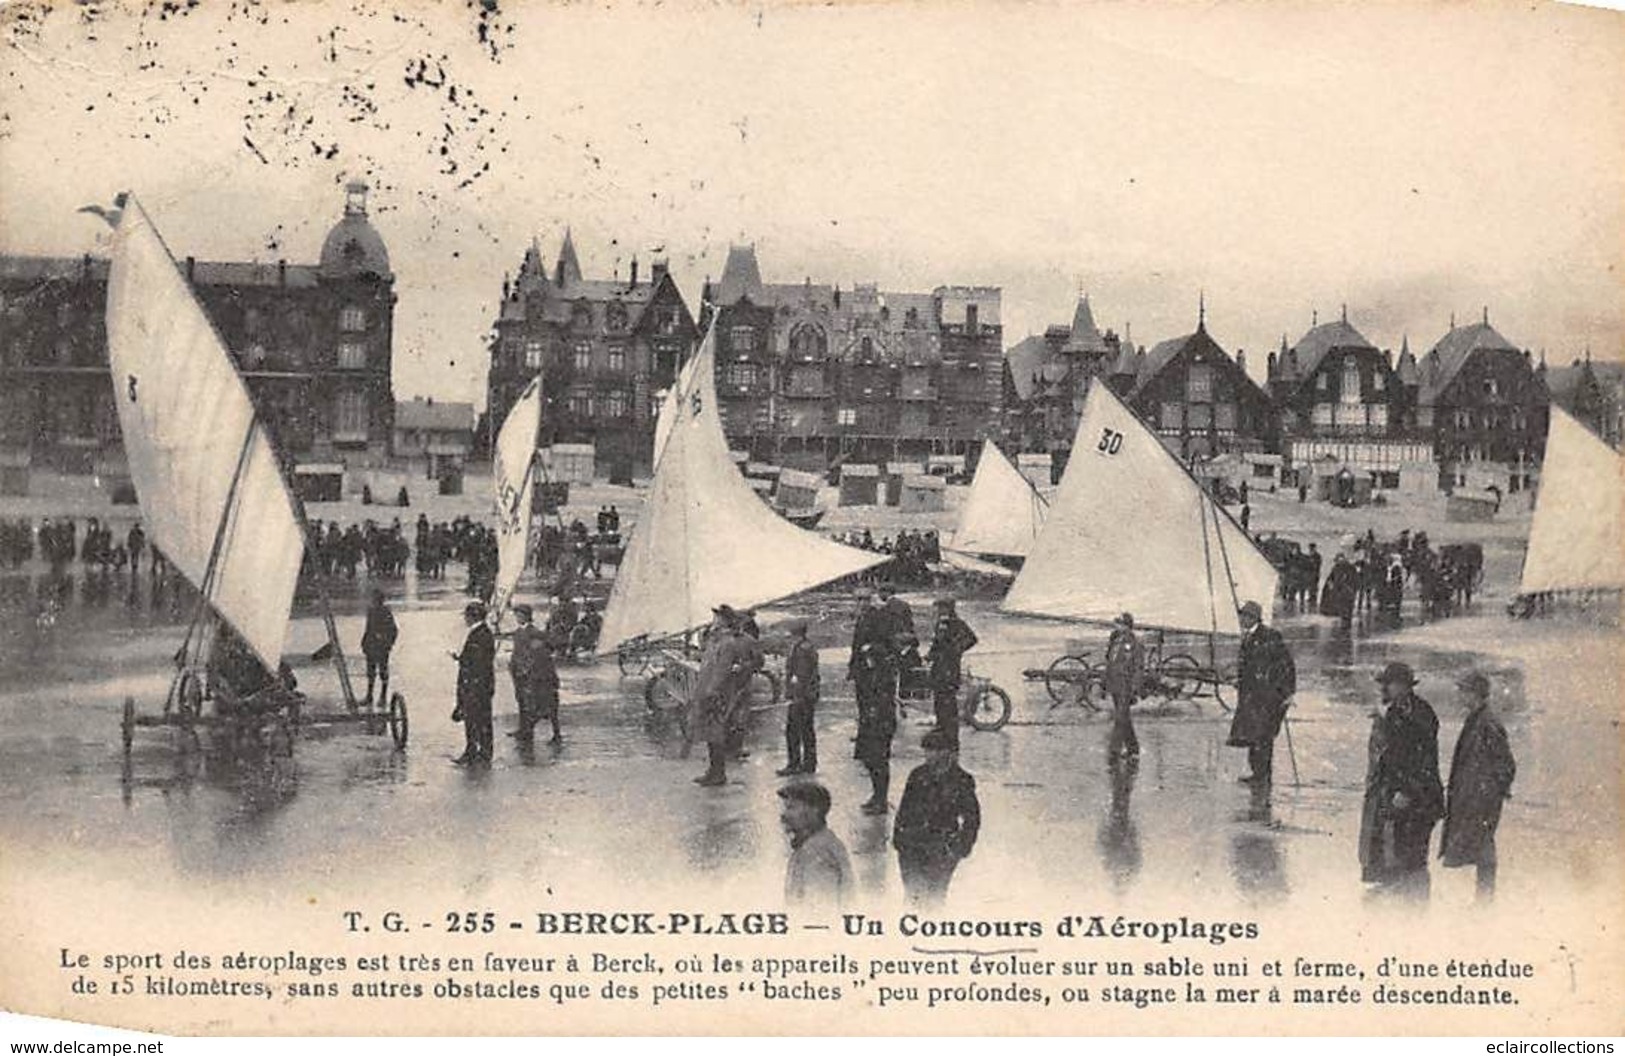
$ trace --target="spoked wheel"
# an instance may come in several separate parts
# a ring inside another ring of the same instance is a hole
[[[409,735],[409,719],[406,699],[403,694],[396,692],[390,696],[388,704],[388,729],[396,750],[403,750],[407,747]]]
[[[978,731],[991,732],[1002,728],[1009,720],[1012,709],[1011,699],[1005,690],[995,684],[989,683],[977,689],[966,715],[967,722]]]
[[[644,693],[646,705],[653,715],[675,722],[681,733],[685,756],[692,744],[690,717],[692,690],[687,672],[681,666],[675,665],[651,676],[646,683]]]
[[[1078,704],[1093,707],[1091,688],[1095,679],[1093,669],[1085,655],[1065,655],[1050,664],[1043,683],[1055,706]]]
[[[1159,668],[1158,673],[1159,678],[1169,699],[1190,699],[1199,692],[1204,684],[1200,666],[1194,658],[1184,654],[1175,654],[1164,659]]]

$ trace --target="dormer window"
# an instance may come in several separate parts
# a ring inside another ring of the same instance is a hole
[[[358,332],[366,329],[366,314],[364,309],[358,306],[347,306],[341,309],[339,322],[340,330],[346,332]],[[256,324],[251,312],[249,325],[252,330]]]
[[[607,310],[607,324],[610,330],[620,331],[626,328],[628,320],[628,314],[625,305],[618,303],[612,303]]]

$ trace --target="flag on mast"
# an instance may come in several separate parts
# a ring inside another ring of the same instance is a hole
[[[493,481],[495,496],[498,567],[490,609],[494,621],[499,624],[527,563],[534,490],[534,476],[541,416],[541,379],[539,374],[529,384],[509,411],[498,434],[493,453]]]

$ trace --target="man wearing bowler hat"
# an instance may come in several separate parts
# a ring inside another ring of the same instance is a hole
[[[831,803],[829,792],[817,782],[797,782],[781,788],[778,793],[783,802],[781,822],[791,839],[791,853],[786,867],[785,901],[788,906],[810,908],[841,908],[853,892],[853,877],[848,852],[841,840],[826,825]]]
[[[1280,633],[1262,623],[1262,609],[1258,602],[1249,600],[1239,608],[1238,617],[1243,632],[1238,661],[1238,699],[1227,742],[1231,746],[1247,748],[1250,773],[1241,780],[1259,789],[1268,788],[1272,779],[1273,747],[1295,688],[1295,663]]]
[[[965,622],[956,615],[954,598],[942,597],[933,602],[935,615],[933,638],[927,658],[937,726],[956,747],[959,737],[959,703],[962,675],[962,655],[978,643],[978,637]]]
[[[490,764],[492,756],[492,702],[494,694],[494,671],[495,643],[491,627],[486,623],[487,609],[483,602],[476,600],[465,605],[464,618],[469,631],[461,650],[450,655],[458,662],[456,707],[451,719],[464,723],[466,745],[463,754],[452,761],[458,765]]]
[[[1489,678],[1478,670],[1468,671],[1457,682],[1461,703],[1468,713],[1454,749],[1440,849],[1442,864],[1447,867],[1476,866],[1477,896],[1482,900],[1493,896],[1497,865],[1494,839],[1504,800],[1510,797],[1516,768],[1505,729],[1490,703],[1491,689]]]
[[[1417,681],[1410,665],[1392,661],[1377,676],[1385,709],[1375,718],[1368,746],[1368,767],[1359,846],[1363,880],[1425,894],[1428,887],[1427,859],[1432,830],[1444,812],[1444,794],[1438,766],[1438,720],[1431,706],[1413,691]]]
[[[820,691],[818,650],[808,641],[808,620],[796,618],[787,627],[791,642],[786,661],[786,692],[789,700],[785,730],[787,759],[785,767],[776,772],[779,777],[815,773],[817,769],[817,751],[814,719]]]

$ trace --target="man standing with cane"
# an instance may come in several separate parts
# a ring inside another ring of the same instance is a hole
[[[1231,746],[1247,748],[1250,774],[1240,780],[1266,792],[1272,783],[1273,745],[1285,719],[1290,699],[1296,688],[1295,662],[1280,633],[1262,623],[1262,610],[1258,602],[1249,600],[1240,607],[1238,615],[1243,632],[1238,663],[1238,701],[1227,742]]]

